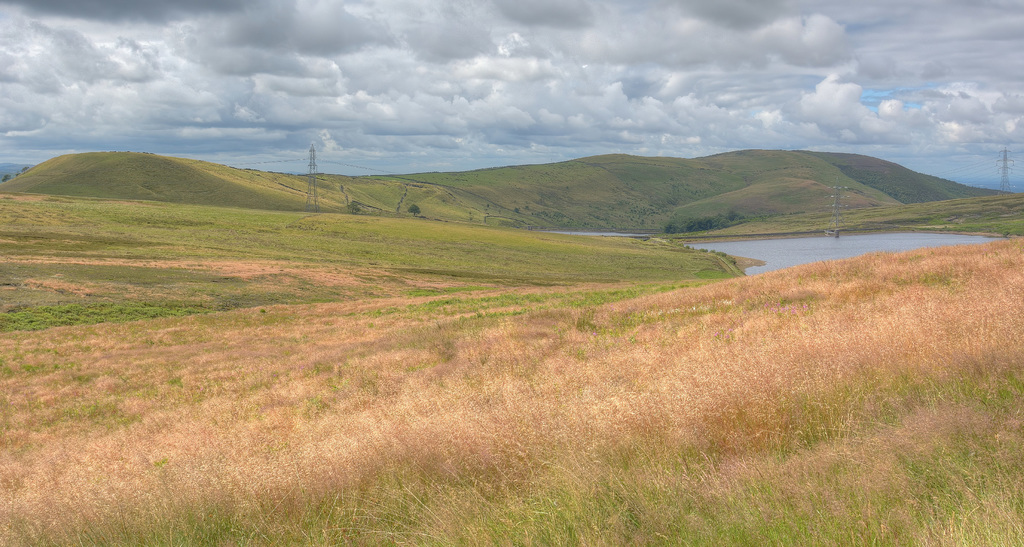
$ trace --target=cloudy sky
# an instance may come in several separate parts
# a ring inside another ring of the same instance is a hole
[[[0,162],[36,163],[67,152],[130,149],[272,170],[303,172],[310,143],[317,145],[321,171],[348,174],[458,170],[514,164],[551,162],[604,153],[696,157],[746,148],[823,150],[875,155],[918,170],[978,185],[999,185],[996,157],[1005,148],[1024,159],[1024,8],[1020,0],[21,0],[0,1]],[[1024,191],[1024,161],[1012,179]]]

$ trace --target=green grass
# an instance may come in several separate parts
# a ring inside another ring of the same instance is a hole
[[[118,202],[80,198],[13,199],[0,197],[0,254],[10,259],[0,263],[0,312],[4,329],[111,320],[146,313],[177,313],[182,310],[223,310],[245,307],[337,301],[367,297],[440,295],[506,287],[544,287],[583,283],[636,283],[717,278],[739,274],[729,261],[662,240],[642,241],[623,238],[589,238],[419,219],[295,213],[146,202]]]
[[[415,316],[426,314],[435,317],[468,315],[496,317],[522,314],[526,312],[548,309],[583,309],[642,296],[661,293],[689,286],[702,285],[704,281],[692,281],[687,283],[673,284],[636,284],[621,288],[606,288],[587,290],[576,290],[568,289],[555,292],[519,293],[506,292],[496,295],[477,295],[451,296],[431,300],[423,303],[381,309],[370,312],[372,316],[377,317],[401,313]]]
[[[819,157],[837,167],[848,177],[878,190],[904,204],[930,202],[993,195],[994,191],[957,184],[952,181],[914,172],[899,165],[864,156],[852,154],[807,152],[813,156]]]
[[[143,303],[129,303],[125,304],[104,303],[86,305],[74,304],[28,307],[0,313],[0,332],[23,330],[27,331],[47,329],[51,327],[112,322],[124,322],[158,318],[189,315],[210,311],[205,309],[175,305],[163,305]]]

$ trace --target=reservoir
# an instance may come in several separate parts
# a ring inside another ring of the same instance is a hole
[[[859,235],[844,235],[838,238],[825,236],[819,237],[690,243],[689,247],[718,251],[731,255],[761,260],[767,264],[747,268],[746,273],[750,275],[812,262],[847,258],[878,251],[898,252],[927,247],[987,243],[1000,238],[968,235],[921,233],[879,233]]]

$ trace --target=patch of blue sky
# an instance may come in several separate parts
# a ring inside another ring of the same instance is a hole
[[[915,95],[915,92],[933,87],[934,86],[921,86],[923,87],[909,88],[877,89],[862,89],[860,102],[871,110],[877,113],[879,105],[886,100],[894,99],[903,101],[903,105],[904,109],[920,109],[924,106],[920,103],[907,99]]]

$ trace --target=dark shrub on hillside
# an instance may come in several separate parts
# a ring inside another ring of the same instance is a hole
[[[738,224],[744,220],[744,216],[734,211],[731,211],[727,214],[721,214],[712,216],[688,219],[675,219],[669,222],[664,228],[664,233],[682,233],[706,231],[720,229]]]

